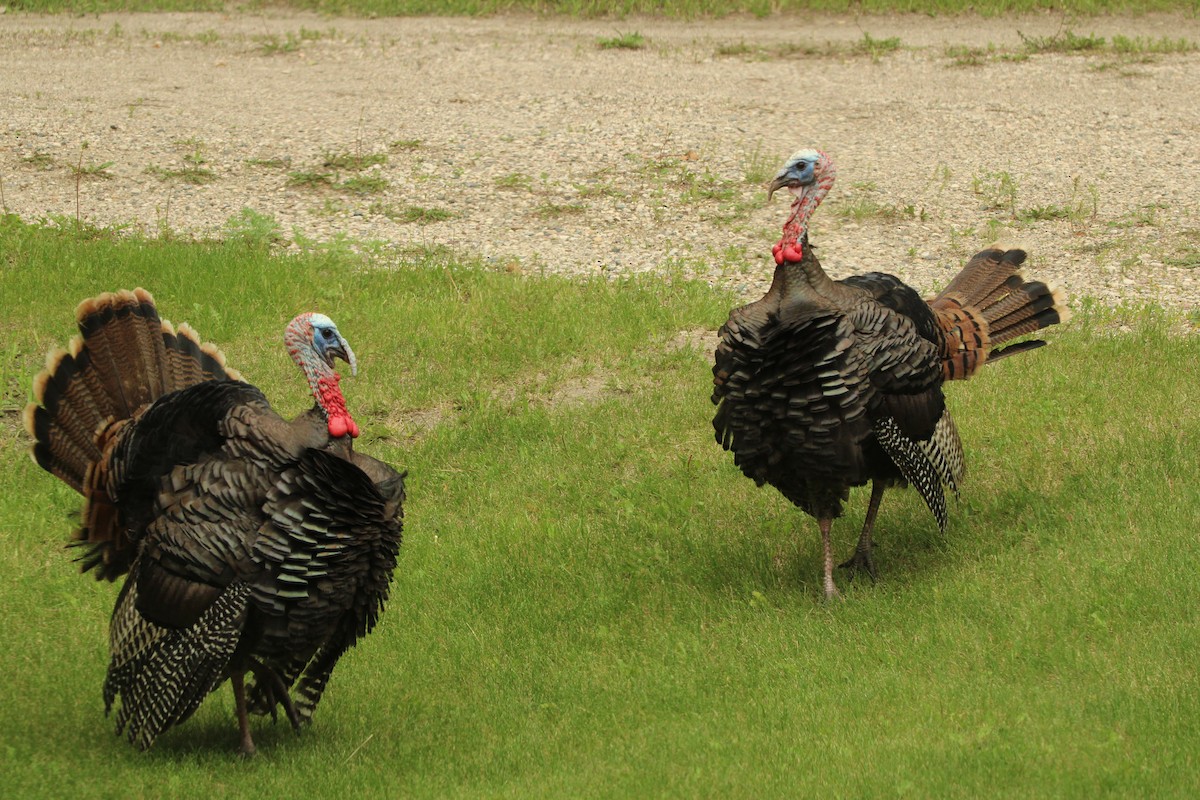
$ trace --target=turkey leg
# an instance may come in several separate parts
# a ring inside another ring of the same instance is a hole
[[[253,756],[256,750],[251,736],[248,719],[244,682],[244,672],[234,672],[230,678],[235,697],[236,711],[241,734],[240,754],[245,757]]]
[[[862,531],[854,553],[852,557],[838,566],[850,570],[850,580],[860,570],[866,571],[874,583],[877,576],[872,550],[873,546],[872,539],[873,526],[885,488],[883,483],[877,480],[872,482],[872,491]]]
[[[833,580],[833,560],[830,534],[833,518],[820,518],[818,521],[822,537],[824,564],[824,591],[826,602],[840,596]]]

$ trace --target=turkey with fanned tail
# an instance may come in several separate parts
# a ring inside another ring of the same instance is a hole
[[[234,690],[243,754],[255,752],[246,713],[274,713],[281,706],[295,728],[309,721],[339,656],[374,627],[385,603],[400,544],[404,474],[352,448],[359,429],[346,407],[333,364],[336,357],[357,368],[353,351],[328,316],[302,313],[286,327],[284,344],[306,377],[315,400],[314,408],[291,421],[279,417],[258,389],[250,385],[185,323],[177,329],[159,317],[152,296],[139,289],[105,294],[82,302],[76,311],[79,332],[66,350],[51,351],[24,415],[35,461],[84,496],[83,525],[75,534],[83,569],[110,581],[126,576],[109,624],[111,660],[103,692],[108,711],[118,701],[116,728],[144,750],[165,730],[188,719],[208,694],[229,678]]]
[[[827,154],[803,149],[792,156],[770,184],[769,194],[785,188],[795,197],[781,238],[774,248],[776,267],[772,284],[763,298],[733,310],[720,330],[713,371],[716,440],[733,453],[736,465],[759,485],[770,484],[818,522],[823,544],[825,598],[836,597],[830,534],[833,519],[841,515],[851,487],[873,484],[864,524],[854,555],[841,566],[875,575],[871,535],[883,492],[888,486],[910,484],[918,490],[943,530],[948,522],[944,485],[956,492],[966,470],[962,447],[942,391],[944,381],[970,378],[986,363],[1043,345],[1043,340],[1027,340],[1000,347],[1017,337],[1066,320],[1070,314],[1061,294],[1039,281],[1026,281],[1019,269],[1027,255],[1021,250],[988,249],[977,253],[943,291],[928,302],[892,274],[870,273],[835,281],[824,272],[808,239],[808,220],[833,185],[836,169]]]

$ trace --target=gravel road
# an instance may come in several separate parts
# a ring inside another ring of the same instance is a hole
[[[787,212],[786,197],[767,205],[762,183],[795,148],[822,147],[839,163],[839,182],[815,218],[813,238],[830,273],[889,270],[926,292],[945,282],[971,251],[996,241],[1029,249],[1033,270],[1066,287],[1073,299],[1152,301],[1190,310],[1200,299],[1200,52],[1156,54],[1145,43],[1167,37],[1200,43],[1200,19],[1180,16],[1067,20],[1055,15],[1010,19],[890,17],[798,17],[682,22],[652,20],[580,21],[526,17],[363,20],[271,13],[66,16],[0,15],[0,173],[4,208],[30,220],[61,215],[139,229],[218,237],[245,207],[279,221],[285,240],[379,242],[386,251],[435,246],[480,257],[501,270],[579,275],[660,272],[700,276],[748,295],[760,294],[771,274],[770,247]],[[1144,37],[1131,55],[1102,49],[1025,55],[1024,38],[1062,36],[1068,29],[1079,35]],[[598,41],[636,32],[645,40],[641,49],[601,48]]]

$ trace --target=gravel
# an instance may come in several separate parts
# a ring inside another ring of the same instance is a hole
[[[1111,51],[1037,54],[1022,60],[1000,57],[1022,51],[1022,35],[1047,37],[1073,26],[1076,34],[1200,40],[1200,19],[1178,15],[1086,19],[1065,27],[1062,18],[794,17],[680,22],[655,20],[585,21],[520,16],[362,20],[271,12],[232,14],[0,15],[0,175],[5,209],[30,220],[63,216],[155,234],[164,228],[201,237],[219,236],[245,207],[278,221],[287,240],[383,242],[382,253],[439,246],[513,272],[606,275],[652,272],[701,277],[750,297],[763,291],[771,275],[770,247],[788,210],[785,198],[766,204],[762,183],[795,148],[819,146],[836,159],[840,180],[814,220],[813,237],[831,274],[888,270],[926,292],[944,284],[972,251],[995,241],[1030,250],[1030,270],[1066,288],[1073,300],[1152,302],[1191,310],[1200,298],[1200,53],[1118,56]],[[386,161],[359,172],[322,166],[335,155],[386,154]],[[599,39],[637,31],[647,40],[643,49],[601,49]],[[898,36],[901,47],[873,56],[858,52],[866,34],[876,43]],[[330,172],[334,186],[301,186],[289,175]],[[356,176],[373,176],[378,189],[360,194],[338,185]],[[212,172],[211,182],[194,185],[173,174],[196,166]],[[958,65],[951,47],[981,47],[977,65]],[[406,221],[413,207],[447,219]],[[79,165],[109,176],[74,175]]]

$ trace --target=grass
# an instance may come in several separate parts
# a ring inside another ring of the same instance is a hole
[[[597,39],[597,47],[601,49],[615,49],[638,50],[642,49],[647,46],[647,40],[643,35],[637,32],[622,33],[618,32],[614,37],[601,37]]]
[[[373,166],[387,164],[388,157],[386,153],[367,153],[339,151],[328,151],[323,156],[322,163],[324,167],[336,170],[361,171]]]
[[[1195,678],[1197,575],[1194,514],[1200,503],[1200,376],[1163,365],[1200,362],[1200,337],[1175,335],[1182,321],[1153,311],[1088,307],[1044,349],[1000,363],[947,393],[968,450],[969,480],[942,536],[913,492],[889,493],[878,524],[880,582],[844,584],[845,602],[820,604],[816,524],[740,475],[712,438],[709,360],[679,332],[715,329],[733,300],[696,282],[532,280],[459,263],[441,251],[418,251],[376,270],[342,252],[286,257],[247,246],[128,240],[82,225],[63,233],[0,220],[1,409],[19,408],[48,348],[66,342],[75,303],[102,290],[141,284],[154,291],[165,316],[194,324],[288,416],[307,406],[302,385],[278,341],[283,324],[301,309],[327,311],[354,345],[361,371],[342,383],[364,433],[358,447],[410,470],[405,539],[389,606],[379,629],[341,662],[312,727],[296,738],[284,724],[253,721],[261,755],[246,764],[236,759],[232,702],[225,688],[145,755],[113,737],[100,700],[107,617],[117,588],[79,577],[62,547],[80,503],[74,493],[30,463],[16,414],[0,414],[1,603],[0,666],[10,689],[0,709],[7,796],[243,796],[564,797],[826,796],[1185,797],[1199,789],[1200,695]],[[835,532],[839,555],[849,554],[867,499],[859,489]],[[242,226],[269,235],[270,222],[244,212]]]
[[[381,193],[389,187],[390,183],[385,177],[377,174],[367,174],[363,175],[354,175],[346,179],[339,184],[340,187],[354,194],[364,195]]]
[[[392,204],[374,202],[368,209],[369,213],[381,215],[400,223],[413,223],[424,225],[448,220],[454,218],[455,214],[449,210],[437,207],[425,207],[413,205],[396,206]]]
[[[856,197],[836,204],[834,211],[836,216],[859,223],[866,221],[873,221],[887,223],[919,219],[923,221],[928,217],[923,209],[918,209],[912,204],[902,206],[880,202],[870,198]]]
[[[306,188],[317,188],[333,185],[335,178],[334,173],[321,170],[296,170],[288,172],[288,185]]]
[[[163,180],[173,180],[194,185],[203,185],[216,180],[217,174],[207,166],[208,160],[205,154],[206,146],[202,141],[194,138],[176,141],[175,145],[181,150],[181,159],[184,164],[180,167],[164,167],[155,164],[147,165],[145,172],[156,176]]]

